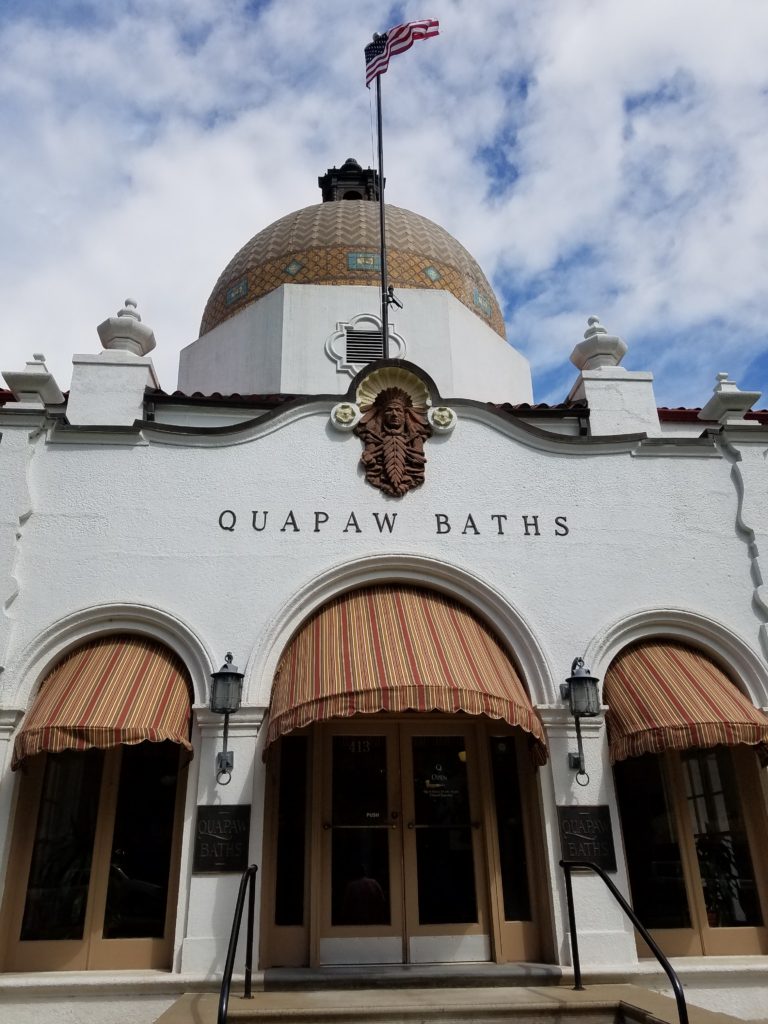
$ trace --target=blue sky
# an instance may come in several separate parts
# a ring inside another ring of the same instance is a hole
[[[362,49],[372,34],[404,19],[439,17],[442,33],[394,60],[384,80],[388,200],[437,220],[475,255],[492,281],[505,312],[509,339],[531,359],[537,401],[560,401],[576,377],[568,357],[593,312],[628,343],[627,368],[654,370],[658,403],[702,406],[721,370],[768,399],[768,3],[758,0],[436,0],[395,5],[363,0],[351,7],[326,0],[100,0],[0,0],[0,299],[3,311],[0,369],[17,369],[34,352],[44,352],[63,388],[69,384],[71,353],[99,350],[95,327],[133,295],[159,342],[153,358],[164,388],[174,390],[178,350],[197,336],[201,311],[221,269],[248,238],[282,214],[319,200],[316,176],[350,156],[372,163],[371,97],[364,87]]]

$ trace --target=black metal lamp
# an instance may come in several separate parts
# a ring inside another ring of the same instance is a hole
[[[571,675],[560,686],[562,699],[569,702],[570,711],[575,720],[578,748],[578,754],[568,753],[569,768],[577,770],[576,781],[583,786],[587,785],[589,777],[585,770],[585,761],[579,720],[583,717],[596,717],[600,712],[600,702],[598,685],[599,681],[584,664],[583,658],[578,657],[572,662]],[[585,781],[580,781],[583,777]]]
[[[244,674],[238,671],[237,666],[232,664],[233,656],[231,652],[227,652],[224,664],[220,670],[211,674],[210,710],[215,713],[224,715],[224,725],[222,751],[217,754],[216,767],[217,782],[222,785],[229,785],[234,765],[234,755],[232,751],[227,750],[229,715],[237,712],[241,706],[242,690]]]

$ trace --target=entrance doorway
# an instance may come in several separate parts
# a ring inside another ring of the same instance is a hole
[[[270,763],[268,830],[275,838],[265,851],[265,889],[262,965],[413,963],[533,959],[541,954],[535,919],[536,894],[531,883],[533,772],[526,743],[519,743],[515,730],[460,715],[435,717],[416,714],[397,718],[363,716],[319,725],[305,733],[282,738]]]
[[[425,726],[410,723],[372,728],[345,726],[326,729],[324,759],[327,766],[323,804],[322,890],[324,895],[319,941],[320,963],[472,961],[491,959],[476,757],[473,732],[456,724]]]

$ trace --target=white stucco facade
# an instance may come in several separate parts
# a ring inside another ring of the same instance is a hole
[[[656,412],[651,373],[625,373],[616,362],[581,369],[568,406],[540,411],[484,404],[531,402],[527,361],[449,293],[412,291],[391,326],[406,345],[407,371],[434,383],[433,407],[446,400],[456,417],[456,429],[425,441],[425,481],[402,497],[392,498],[369,484],[360,465],[361,440],[334,428],[330,411],[353,384],[328,356],[325,343],[338,326],[365,311],[372,288],[284,285],[215,328],[181,354],[181,391],[300,396],[284,402],[181,399],[158,392],[149,355],[120,349],[78,357],[69,399],[54,402],[21,387],[11,373],[0,411],[0,865],[4,887],[19,884],[11,850],[23,772],[11,772],[11,745],[44,680],[66,653],[98,636],[138,633],[178,654],[192,680],[191,762],[186,779],[171,967],[179,991],[222,970],[238,876],[193,871],[196,807],[224,803],[250,806],[249,860],[261,863],[265,855],[265,730],[275,672],[289,641],[310,615],[341,594],[378,583],[412,585],[451,596],[486,623],[512,655],[549,740],[549,760],[535,775],[537,882],[546,894],[539,921],[551,963],[567,971],[570,959],[557,807],[599,804],[610,808],[619,889],[629,895],[624,845],[603,714],[582,722],[589,782],[580,786],[567,762],[576,734],[558,687],[579,655],[601,680],[621,649],[646,637],[672,638],[694,646],[724,666],[755,708],[768,709],[768,645],[764,553],[768,545],[768,416],[726,413],[719,419],[668,422]],[[665,988],[657,971],[638,959],[632,930],[598,878],[580,875],[574,880],[583,967]],[[760,1011],[764,956],[720,961],[716,977],[701,956],[677,961],[693,1001],[755,1018]],[[214,766],[222,720],[207,710],[209,678],[229,649],[244,672],[243,707],[229,722],[235,765],[231,786],[218,786]],[[22,1016],[26,979],[7,998]]]

